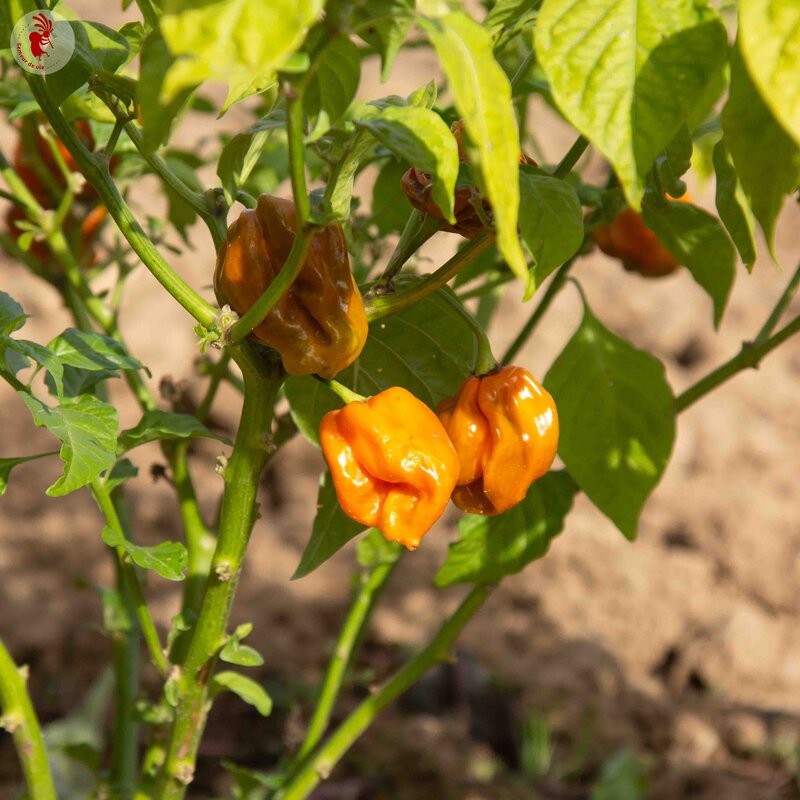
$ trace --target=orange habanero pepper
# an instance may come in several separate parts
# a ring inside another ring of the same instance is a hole
[[[484,225],[472,201],[476,191],[473,186],[457,186],[454,195],[454,214],[457,222],[452,225],[448,223],[444,225],[443,230],[458,233],[468,239],[472,239],[483,229]],[[432,178],[430,174],[412,166],[401,178],[401,187],[412,206],[421,211],[441,219],[445,217],[431,197]],[[464,121],[459,119],[450,128],[457,142],[460,163],[467,163],[467,157],[463,143]],[[521,152],[519,160],[521,164],[536,166],[536,162]],[[481,200],[483,210],[487,215],[491,214],[491,207],[485,200]]]
[[[388,541],[395,541],[412,550],[417,548],[422,538],[445,510],[458,476],[459,464],[455,449],[435,414],[404,388],[392,387],[365,401],[355,401],[325,415],[320,426],[320,440],[323,453],[330,468],[338,501],[346,514],[364,525],[377,527]]]
[[[519,503],[525,496],[530,485],[548,471],[556,455],[559,432],[557,409],[553,399],[526,369],[515,366],[505,366],[485,375],[468,377],[454,397],[440,403],[437,412],[457,452],[460,463],[460,472],[452,500],[459,508],[470,513],[489,515],[499,514]]]
[[[653,278],[665,276],[675,271],[680,265],[678,260],[660,241],[652,230],[646,226],[640,213],[629,208],[620,211],[611,223],[597,228],[594,232],[594,239],[602,251],[610,256],[619,258],[627,271],[636,272],[645,277]],[[692,202],[687,192],[679,198],[668,198],[682,202]]]
[[[290,375],[318,374],[328,379],[352,363],[359,355],[366,341],[368,326],[362,298],[352,275],[343,230],[339,225],[330,225],[313,234],[309,252],[293,284],[253,332],[255,338],[279,352],[286,370]],[[295,238],[296,216],[294,203],[290,200],[261,194],[256,210],[245,210],[228,229],[226,240],[219,251],[214,278],[214,288],[220,302],[229,304],[238,314],[244,314],[275,279],[286,260]]]

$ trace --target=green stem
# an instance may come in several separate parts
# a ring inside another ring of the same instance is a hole
[[[456,611],[442,626],[428,645],[410,660],[373,694],[361,703],[324,743],[321,747],[310,755],[278,794],[276,800],[304,800],[329,773],[352,745],[371,724],[378,714],[409,688],[426,672],[437,663],[446,659],[452,647],[465,626],[487,599],[491,590],[489,586],[483,585],[472,588]]]
[[[800,286],[800,263],[774,308],[772,312],[755,338],[754,343],[757,344],[768,338],[773,331]]]
[[[489,247],[494,241],[494,235],[485,230],[460,250],[439,269],[407,287],[388,295],[368,298],[365,303],[365,310],[370,321],[395,313],[415,303],[443,286]]]
[[[472,331],[475,337],[477,350],[474,368],[475,375],[484,375],[497,368],[497,361],[493,355],[490,342],[486,333],[473,315],[469,313],[457,299],[449,293],[443,293],[443,297],[463,319]]]
[[[159,14],[152,0],[136,0],[137,5],[142,15],[146,25],[149,29],[154,29],[158,27],[159,18]]]
[[[327,668],[305,738],[295,758],[297,764],[314,749],[326,731],[339,693],[347,671],[353,660],[356,648],[366,624],[402,554],[399,548],[395,553],[393,559],[379,564],[367,573],[360,575],[360,586],[346,617]]]
[[[16,666],[2,640],[0,640],[0,709],[4,713],[0,720],[0,727],[4,727],[13,737],[27,787],[27,796],[32,800],[57,800],[45,746],[39,722],[26,687],[26,671]]]
[[[383,294],[391,284],[393,278],[402,268],[411,256],[429,239],[442,228],[444,221],[429,214],[425,214],[415,210],[408,218],[396,247],[379,280],[373,286],[369,292],[378,295]]]
[[[157,777],[153,797],[162,800],[181,800],[193,777],[196,757],[210,704],[209,685],[218,650],[224,642],[231,608],[242,567],[243,558],[255,519],[256,498],[261,472],[268,456],[266,445],[270,433],[276,395],[282,381],[281,377],[264,373],[264,364],[246,345],[235,349],[232,354],[243,371],[245,382],[244,403],[234,448],[224,471],[225,486],[222,503],[219,536],[197,621],[192,633],[186,656],[174,676],[177,693],[175,718],[164,762]]]
[[[125,585],[130,593],[142,633],[153,663],[162,675],[166,675],[170,669],[153,620],[143,594],[138,574],[122,547],[116,549],[119,566]],[[106,488],[99,479],[95,479],[90,485],[94,497],[110,528],[118,535],[127,539],[126,533],[121,523],[116,509]]]
[[[320,382],[326,386],[346,404],[352,402],[360,402],[366,400],[364,396],[352,390],[335,380],[322,378],[318,376],[313,376]]]
[[[568,152],[566,153],[553,172],[553,176],[557,178],[562,179],[566,177],[586,150],[590,144],[589,140],[582,135],[579,135]]]
[[[564,285],[568,274],[574,262],[574,258],[566,262],[556,273],[542,298],[530,317],[503,356],[502,363],[507,364],[513,360],[524,345],[558,293]]]
[[[216,329],[216,313],[215,308],[201,298],[163,259],[132,214],[116,187],[102,161],[91,154],[80,141],[60,111],[41,77],[25,73],[30,88],[41,109],[61,141],[76,161],[83,175],[97,191],[123,235],[148,269],[161,284],[196,320],[209,329]]]
[[[239,342],[264,320],[268,314],[290,287],[302,268],[311,245],[314,226],[309,224],[310,204],[305,177],[303,112],[302,105],[302,93],[300,89],[288,89],[287,94],[287,128],[290,172],[295,208],[295,237],[287,259],[277,276],[251,307],[230,329],[228,337],[230,343]]]
[[[760,342],[750,343],[745,343],[737,355],[710,373],[677,397],[675,403],[676,412],[681,412],[741,371],[748,368],[756,368],[766,355],[785,341],[800,331],[800,315],[772,336]]]

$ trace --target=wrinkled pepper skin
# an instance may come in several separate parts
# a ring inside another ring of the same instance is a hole
[[[455,396],[440,403],[437,413],[456,449],[460,463],[460,471],[452,499],[459,508],[470,513],[486,515],[500,514],[523,500],[531,484],[548,472],[556,455],[559,432],[557,409],[553,399],[526,369],[515,366],[505,366],[486,375],[468,378]]]
[[[476,188],[469,186],[457,186],[454,195],[454,212],[456,224],[445,224],[443,230],[460,234],[468,239],[473,239],[484,227],[483,222],[471,201],[473,196],[477,197]],[[431,198],[432,179],[430,174],[413,167],[401,177],[401,188],[411,204],[414,208],[443,220],[443,213]],[[451,125],[451,130],[457,141],[459,160],[462,164],[467,162],[466,152],[463,143],[464,122],[460,120]],[[536,166],[536,162],[521,152],[519,160],[521,164]],[[491,206],[483,199],[482,206],[486,216],[491,215]]]
[[[365,401],[356,401],[325,415],[320,426],[320,440],[323,453],[330,468],[338,501],[347,516],[365,525],[377,527],[387,540],[398,542],[410,550],[416,549],[423,537],[445,510],[459,474],[459,464],[455,449],[435,413],[402,387],[392,387]]]
[[[353,278],[342,228],[333,224],[313,234],[310,251],[294,283],[253,332],[256,339],[278,351],[288,375],[316,374],[329,379],[352,363],[363,349],[368,331],[368,324],[361,296]],[[214,288],[220,303],[227,303],[240,315],[245,313],[272,282],[286,261],[295,237],[295,207],[293,201],[261,194],[256,209],[244,211],[228,230],[226,240],[219,251],[214,278]]]
[[[609,225],[598,227],[594,232],[594,239],[602,251],[608,255],[620,259],[625,269],[649,278],[657,278],[671,274],[680,266],[679,262],[659,240],[654,232],[646,226],[640,213],[629,208],[622,210]],[[688,193],[679,198],[668,198],[682,202],[691,202]]]

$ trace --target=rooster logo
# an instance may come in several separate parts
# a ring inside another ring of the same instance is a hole
[[[34,26],[37,30],[30,33],[28,38],[30,43],[32,56],[37,59],[51,55],[47,51],[48,46],[51,50],[54,46],[51,37],[54,29],[53,22],[42,14],[38,14],[33,17],[34,21]]]

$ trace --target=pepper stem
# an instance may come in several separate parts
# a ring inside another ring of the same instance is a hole
[[[362,395],[355,392],[337,381],[330,379],[326,379],[316,375],[314,377],[329,388],[333,392],[342,399],[345,404],[353,402],[364,402],[367,398]]]

